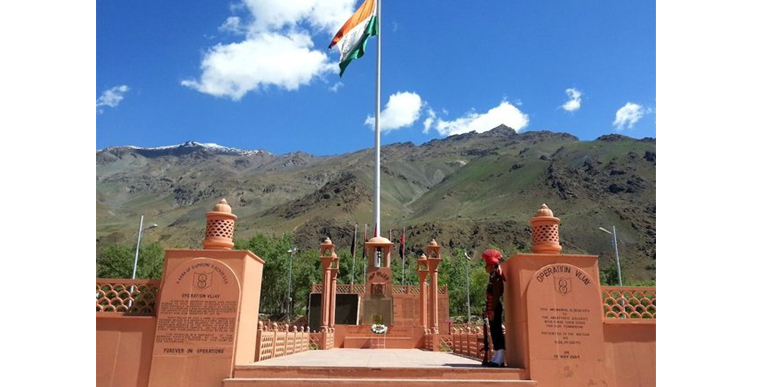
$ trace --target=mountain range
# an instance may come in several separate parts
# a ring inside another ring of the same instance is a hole
[[[382,230],[385,237],[391,227],[395,240],[404,226],[410,252],[416,256],[433,237],[446,249],[461,247],[473,252],[496,245],[508,256],[516,252],[529,252],[531,240],[529,220],[544,202],[561,218],[560,239],[564,252],[601,255],[600,267],[612,266],[614,258],[611,236],[598,229],[616,227],[622,268],[626,279],[643,280],[655,278],[656,240],[656,144],[653,138],[636,139],[616,134],[606,135],[591,141],[582,141],[570,134],[545,131],[521,132],[502,125],[486,132],[455,135],[418,145],[408,142],[382,146],[381,183]],[[248,238],[258,232],[270,234],[293,233],[297,248],[314,248],[328,235],[338,247],[349,247],[356,223],[361,241],[365,225],[372,222],[374,157],[372,148],[341,155],[317,156],[301,152],[278,155],[262,150],[245,150],[192,141],[177,145],[153,148],[118,146],[96,151],[97,245],[135,242],[141,213],[146,224],[157,223],[158,227],[144,231],[144,242],[158,241],[165,247],[199,247],[204,233],[204,216],[222,196],[227,199],[237,217],[236,238]]]

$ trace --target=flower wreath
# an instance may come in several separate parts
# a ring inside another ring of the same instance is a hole
[[[371,326],[371,330],[373,333],[380,334],[384,334],[388,331],[388,327],[386,325],[380,324],[374,324]]]

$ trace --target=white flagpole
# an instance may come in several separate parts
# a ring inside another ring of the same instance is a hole
[[[353,239],[353,245],[354,247],[352,251],[352,256],[351,277],[351,283],[353,289],[354,279],[354,273],[356,268],[355,263],[355,258],[357,247],[356,241],[358,229],[358,223],[355,223],[355,227]]]
[[[381,235],[380,218],[380,112],[381,108],[380,101],[380,80],[381,58],[381,0],[376,0],[377,14],[377,50],[376,73],[376,103],[375,126],[375,175],[374,198],[374,214],[376,231],[376,235]]]
[[[405,245],[407,242],[405,239],[405,226],[403,226],[403,230],[401,236],[401,244],[400,249],[401,247],[402,267],[402,285],[406,284],[404,278],[406,261],[405,258]]]

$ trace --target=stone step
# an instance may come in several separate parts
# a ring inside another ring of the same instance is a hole
[[[528,379],[525,369],[515,368],[461,367],[421,367],[417,368],[407,367],[333,367],[299,366],[292,367],[286,366],[272,366],[252,364],[236,366],[234,374],[235,378],[285,378],[328,379],[395,379],[425,379],[446,380],[450,379],[465,380],[524,380]]]
[[[316,378],[232,378],[223,380],[223,387],[269,387],[273,386],[292,387],[328,387],[332,386],[345,387],[362,387],[366,386],[377,387],[394,387],[400,385],[404,387],[422,387],[441,386],[464,387],[498,386],[505,387],[536,387],[538,382],[530,380],[505,380],[483,379],[422,379],[400,378],[330,378],[326,379]]]
[[[417,343],[413,339],[412,337],[391,337],[378,338],[374,336],[346,336],[344,340],[343,348],[372,348],[376,343],[380,343],[385,348],[405,349],[410,348],[415,348]]]

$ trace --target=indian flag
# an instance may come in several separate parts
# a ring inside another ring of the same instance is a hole
[[[365,0],[353,15],[344,24],[334,37],[328,48],[332,48],[336,44],[341,54],[340,61],[340,77],[343,74],[346,68],[352,60],[362,57],[364,54],[368,37],[377,35],[378,26],[376,0]]]

